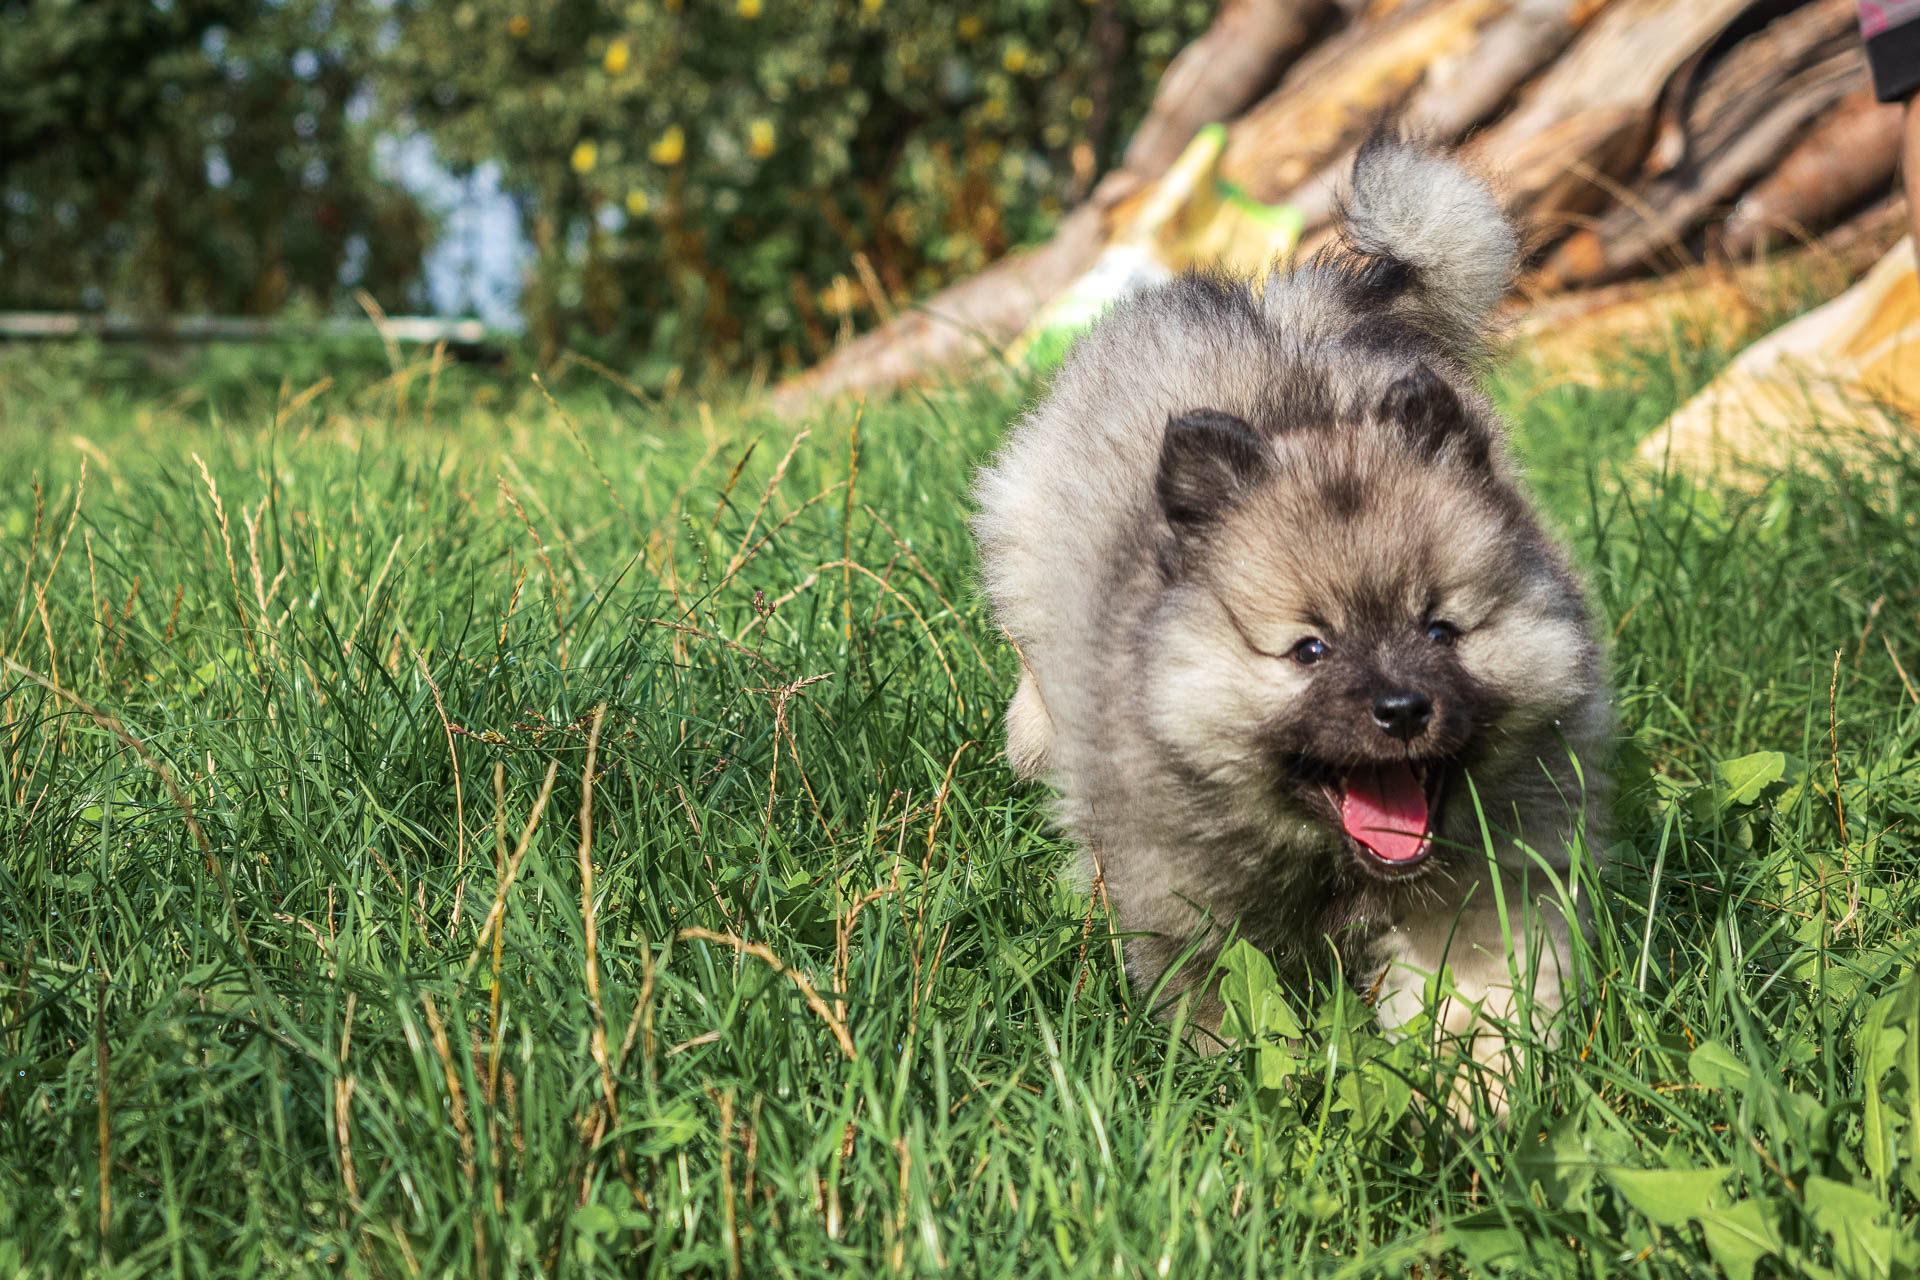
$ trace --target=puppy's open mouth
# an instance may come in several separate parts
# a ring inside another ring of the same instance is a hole
[[[1431,853],[1445,792],[1446,768],[1440,763],[1402,761],[1357,768],[1343,775],[1336,785],[1340,823],[1365,860],[1388,874],[1408,871],[1425,861]]]

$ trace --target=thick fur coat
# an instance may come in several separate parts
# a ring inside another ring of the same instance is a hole
[[[1013,767],[1057,790],[1058,816],[1113,905],[1135,987],[1193,996],[1196,1022],[1217,1028],[1219,1004],[1204,981],[1225,938],[1244,936],[1296,971],[1338,962],[1392,1029],[1416,1014],[1445,968],[1444,1026],[1477,1036],[1475,1055],[1491,1061],[1503,1048],[1495,1027],[1522,1003],[1540,1020],[1561,1006],[1579,914],[1572,859],[1601,826],[1610,717],[1602,654],[1578,580],[1519,490],[1499,423],[1471,376],[1490,312],[1512,280],[1519,241],[1486,187],[1445,154],[1383,137],[1357,157],[1339,248],[1256,287],[1193,274],[1121,302],[1073,348],[1046,395],[978,478],[976,527],[986,588],[1024,668],[1006,723]]]

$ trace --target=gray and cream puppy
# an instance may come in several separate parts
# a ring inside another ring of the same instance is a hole
[[[1486,187],[1443,153],[1382,136],[1357,157],[1339,248],[1255,289],[1241,282],[1193,274],[1123,301],[1074,346],[1047,394],[978,477],[976,530],[991,603],[1020,652],[1024,673],[1007,715],[1008,754],[1016,770],[1056,788],[1060,821],[1082,849],[1086,878],[1100,877],[1124,932],[1131,981],[1147,989],[1197,941],[1197,953],[1168,984],[1175,995],[1203,981],[1226,936],[1244,936],[1296,971],[1338,960],[1392,1029],[1421,1009],[1431,976],[1451,972],[1441,1024],[1474,1037],[1475,1057],[1499,1065],[1505,1045],[1481,1015],[1513,1017],[1517,979],[1538,1019],[1560,1008],[1578,916],[1571,858],[1601,824],[1610,708],[1602,654],[1579,583],[1518,488],[1499,422],[1469,376],[1491,311],[1513,279],[1518,239]],[[1220,1006],[1210,989],[1195,992],[1195,1020],[1217,1028]]]

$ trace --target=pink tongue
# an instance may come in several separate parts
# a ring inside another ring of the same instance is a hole
[[[1428,843],[1428,811],[1425,790],[1408,764],[1399,763],[1355,771],[1347,780],[1341,818],[1346,831],[1380,857],[1391,862],[1408,862],[1422,855]]]

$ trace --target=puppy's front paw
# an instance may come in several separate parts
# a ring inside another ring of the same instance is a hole
[[[1404,970],[1386,980],[1375,1011],[1390,1036],[1402,1035],[1424,1013],[1432,1019],[1424,1035],[1433,1050],[1436,1070],[1434,1104],[1444,1106],[1463,1127],[1473,1129],[1482,1117],[1506,1123],[1513,1083],[1525,1067],[1523,1054],[1529,1026],[1510,985],[1463,981],[1451,970],[1421,983]],[[1529,1005],[1533,1030],[1551,1039],[1551,1018],[1558,1006]]]
[[[1451,1065],[1451,1082],[1446,1089],[1445,1106],[1463,1128],[1473,1130],[1483,1115],[1504,1126],[1509,1117],[1508,1095],[1511,1081],[1516,1077],[1518,1064],[1506,1034],[1498,1028],[1482,1026],[1468,1031],[1465,1037],[1454,1042],[1459,1051]]]
[[[1388,937],[1385,968],[1379,981],[1376,1014],[1390,1032],[1424,1013],[1431,1017],[1437,1051],[1451,1059],[1450,1074],[1438,1099],[1468,1128],[1483,1116],[1505,1123],[1515,1082],[1536,1065],[1529,1050],[1552,1046],[1558,1033],[1558,1016],[1573,981],[1572,927],[1564,914],[1544,908],[1526,917],[1510,938],[1497,913],[1484,905],[1451,918],[1436,915],[1418,925],[1395,929]]]

